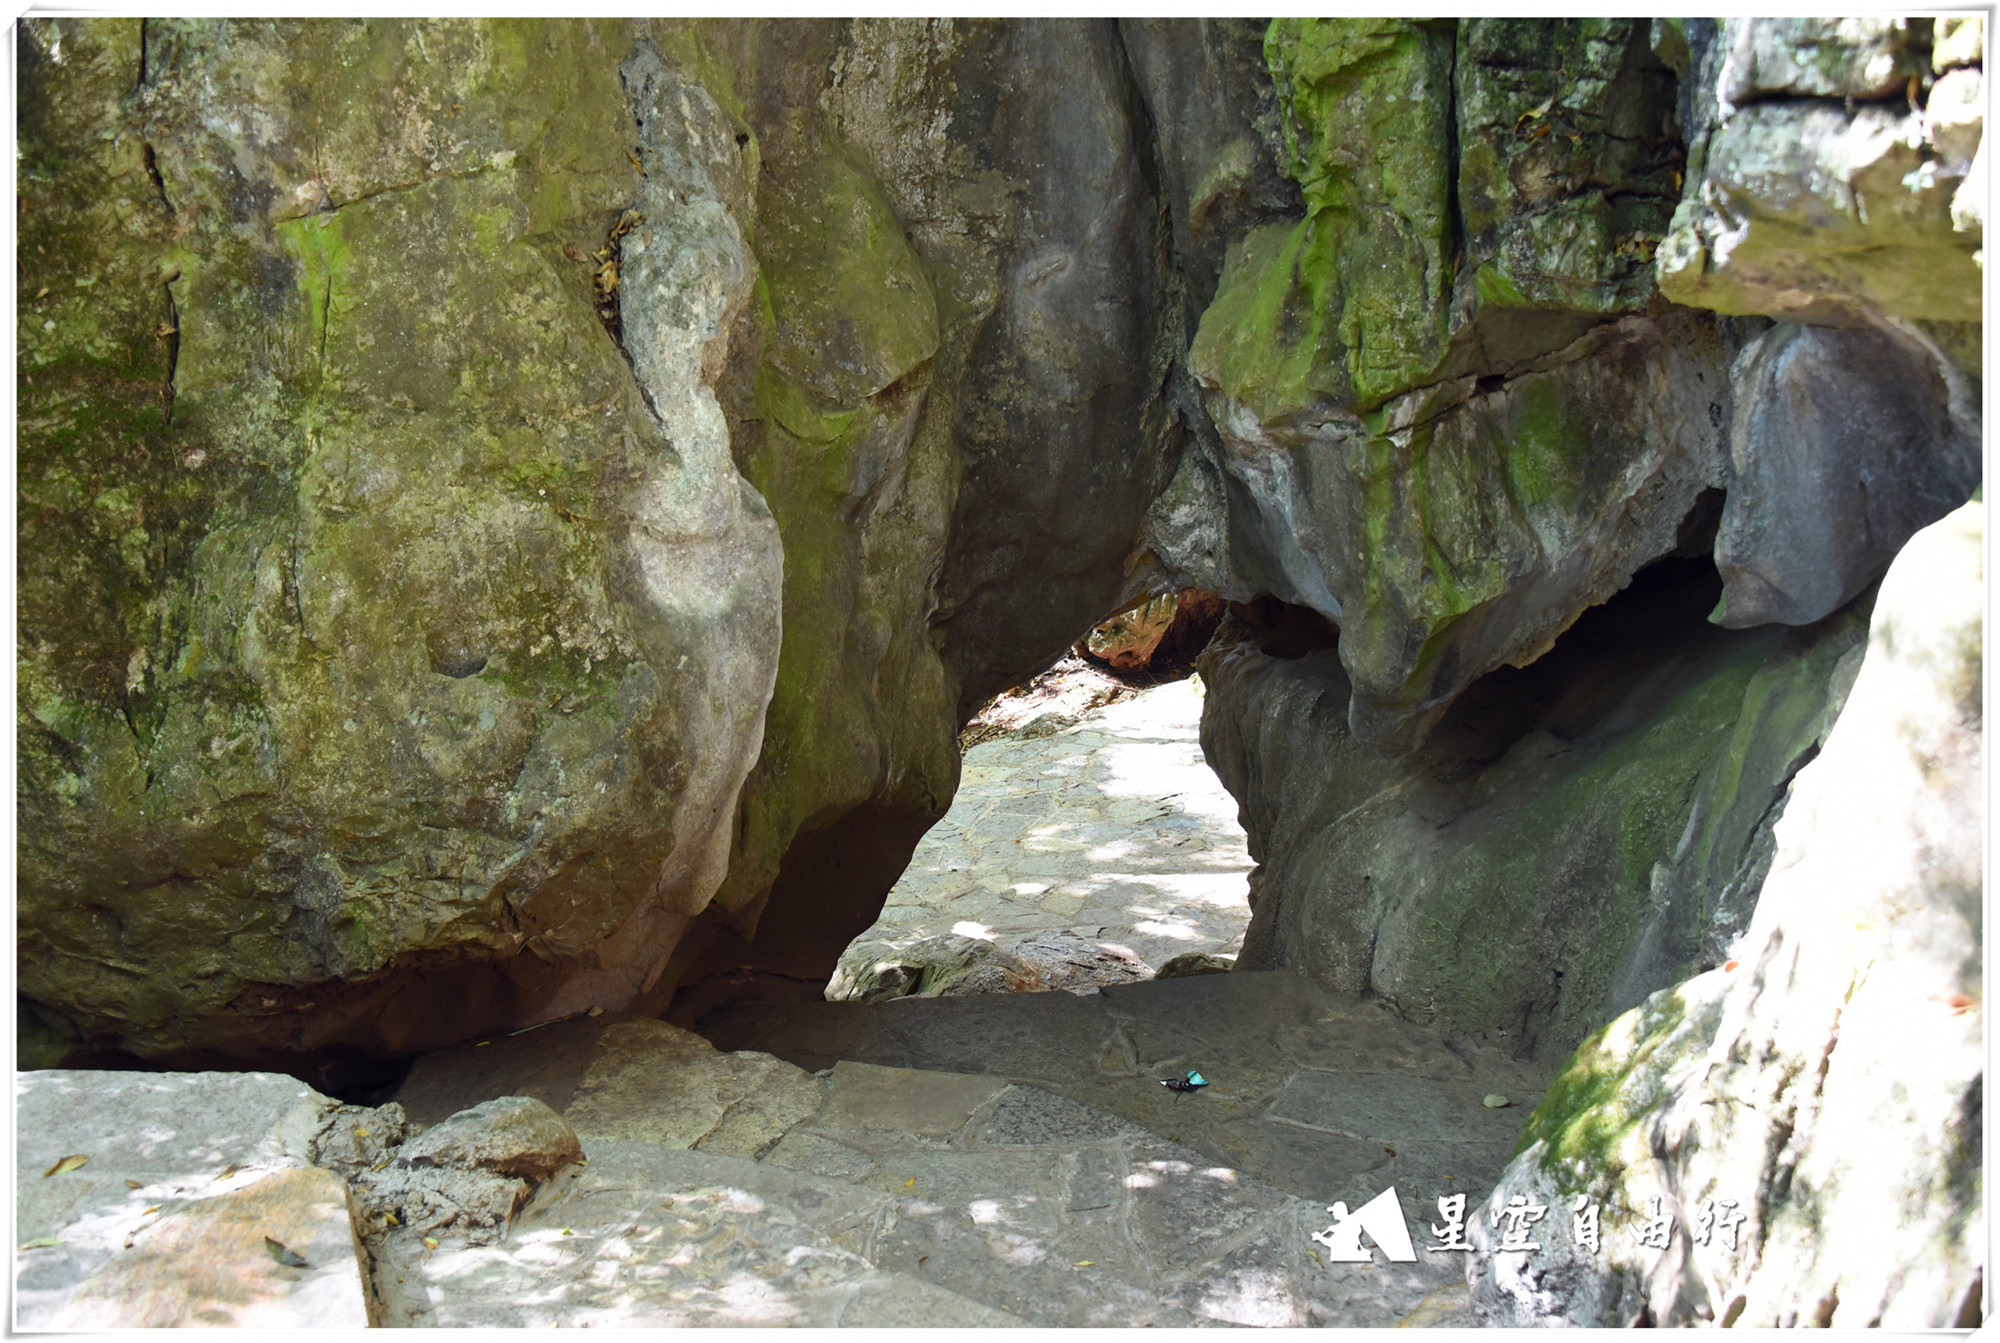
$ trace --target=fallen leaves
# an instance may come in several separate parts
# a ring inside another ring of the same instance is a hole
[[[90,1158],[85,1154],[73,1154],[64,1156],[43,1173],[43,1179],[77,1170],[87,1163]]]
[[[267,1252],[273,1260],[284,1266],[296,1268],[310,1268],[309,1262],[278,1240],[266,1235],[263,1240]]]
[[[1522,114],[1515,122],[1514,129],[1517,133],[1529,122],[1541,118],[1546,115],[1554,103],[1555,96],[1553,93],[1536,107]]]

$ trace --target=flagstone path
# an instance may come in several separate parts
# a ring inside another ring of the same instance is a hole
[[[1234,959],[1248,924],[1247,875],[1252,865],[1234,801],[1205,762],[1199,745],[1200,682],[1186,679],[1135,692],[1094,708],[1079,686],[1042,701],[1043,713],[968,748],[958,793],[947,816],[925,836],[874,925],[850,945],[840,983],[869,985],[868,968],[950,934],[992,943],[1045,972],[1051,982],[1077,990],[1149,976],[1175,957],[1192,952]]]

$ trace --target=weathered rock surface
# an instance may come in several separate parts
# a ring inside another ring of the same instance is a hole
[[[777,641],[774,538],[703,414],[697,331],[746,295],[742,282],[632,331],[653,402],[593,313],[587,256],[641,186],[623,146],[631,115],[616,63],[632,42],[623,24],[63,22],[26,33],[32,99],[52,109],[31,131],[25,247],[62,308],[21,314],[29,391],[24,599],[22,984],[53,1044],[268,1057],[335,1046],[392,1053],[555,1008],[567,991],[619,1001],[658,977],[679,928],[721,880],[713,833],[733,815],[735,783],[756,753]],[[87,189],[80,172],[122,172],[140,194],[132,208]],[[110,308],[87,301],[97,285],[122,290]],[[714,249],[692,233],[658,245]]]
[[[504,1243],[445,1230],[384,1273],[385,1320],[417,1324],[734,1323],[1324,1324],[1464,1323],[1461,1254],[1424,1252],[1417,1263],[1327,1264],[1311,1252],[1329,1200],[1363,1198],[1396,1184],[1410,1217],[1435,1218],[1434,1200],[1458,1186],[1478,1192],[1503,1165],[1524,1112],[1484,1108],[1483,1094],[1538,1092],[1546,1074],[1479,1047],[1458,1049],[1374,1006],[1337,1002],[1291,976],[1247,973],[1096,995],[1029,994],[890,1003],[740,1006],[724,1012],[729,1030],[824,1070],[812,1075],[760,1052],[725,1053],[659,1022],[584,1018],[425,1057],[397,1096],[415,1121],[433,1120],[495,1091],[543,1096],[575,1123],[589,1160],[558,1175],[516,1219]],[[755,1151],[720,1154],[716,1112],[775,1114],[805,1087],[811,1096]],[[1199,1097],[1176,1097],[1157,1082],[1199,1064],[1213,1082]]]
[[[1656,989],[1718,962],[1755,901],[1789,781],[1826,731],[1866,625],[1853,611],[1796,634],[1774,627],[1731,634],[1706,623],[1720,586],[1703,560],[1655,565],[1614,601],[1588,614],[1536,665],[1482,679],[1440,723],[1422,751],[1386,760],[1349,729],[1349,684],[1331,628],[1294,610],[1250,607],[1224,626],[1204,658],[1203,750],[1240,802],[1253,858],[1250,925],[1238,964],[1245,969],[1294,968],[1341,992],[1378,994],[1418,1020],[1517,1050],[1566,1051],[1603,1021]]]
[[[1174,466],[1162,390],[1185,321],[1138,88],[1111,22],[49,22],[25,27],[24,252],[35,299],[23,307],[22,985],[34,1058],[116,1049],[175,1059],[397,1054],[599,1006],[661,1008],[681,982],[743,973],[816,989],[954,789],[954,733],[971,705],[1050,658],[1126,598],[1140,517]],[[1201,129],[1183,159],[1236,153]]]
[[[1729,19],[1688,60],[1688,169],[1685,191],[1659,255],[1660,289],[1675,301],[1724,311],[1845,325],[1866,311],[1932,323],[1979,322],[1979,229],[1959,230],[1953,222],[1953,196],[1970,169],[1970,152],[1925,138],[1926,116],[1907,95],[1924,66],[1929,24],[1911,20]],[[1976,352],[1980,335],[1973,325],[1952,338]],[[1979,367],[1975,353],[1959,361],[1970,370]]]
[[[871,1002],[904,996],[927,997],[1038,991],[1048,987],[1033,966],[1016,954],[989,940],[954,933],[889,946],[864,937],[845,952],[825,992],[829,1000]]]
[[[1908,1328],[1978,1325],[1986,1243],[1980,1135],[1983,1089],[1981,740],[1984,504],[1970,504],[1915,536],[1884,578],[1864,659],[1846,707],[1817,759],[1800,772],[1777,836],[1778,855],[1745,937],[1727,965],[1660,992],[1591,1039],[1534,1114],[1525,1147],[1487,1201],[1492,1213],[1517,1195],[1556,1210],[1539,1255],[1502,1251],[1484,1217],[1473,1219],[1483,1248],[1470,1267],[1476,1308],[1487,1323],[1824,1325]],[[1565,1214],[1580,1193],[1605,1206],[1601,1249],[1579,1249]],[[1667,1235],[1646,1246],[1627,1231],[1647,1214],[1665,1215]]]
[[[1097,625],[1075,647],[1080,657],[1124,675],[1161,675],[1188,667],[1206,645],[1225,613],[1226,605],[1219,595],[1194,589],[1158,597]]]
[[[1178,478],[1156,506],[1148,537],[1165,568],[1238,601],[1269,593],[1341,624],[1354,730],[1367,743],[1409,748],[1477,675],[1538,657],[1583,610],[1616,592],[1642,564],[1675,548],[1675,532],[1703,489],[1721,484],[1726,370],[1740,336],[1706,318],[1656,313],[1649,261],[1675,198],[1674,78],[1649,45],[1650,29],[1631,20],[1569,22],[1313,20],[1275,24],[1267,40],[1308,218],[1255,231],[1236,247],[1187,357],[1216,432],[1196,432]]]
[[[1940,360],[1915,339],[1878,328],[1828,328],[1783,323],[1770,329],[1743,351],[1731,375],[1730,481],[1713,554],[1724,581],[1724,598],[1714,617],[1721,625],[1740,628],[1773,622],[1804,626],[1829,615],[1877,579],[1910,536],[1964,502],[1981,477],[1978,406],[1965,406],[1939,371]]]
[[[1132,63],[1152,126],[1161,181],[1173,230],[1173,245],[1185,281],[1190,324],[1213,299],[1229,245],[1254,227],[1297,218],[1303,209],[1299,186],[1279,165],[1285,152],[1278,97],[1266,56],[1266,21],[1246,18],[1164,19],[1121,19],[1117,30]]]

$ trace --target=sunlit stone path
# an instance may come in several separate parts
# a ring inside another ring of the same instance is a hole
[[[1056,986],[1077,988],[1149,975],[1187,952],[1233,958],[1248,924],[1247,877],[1251,864],[1233,800],[1204,761],[1199,742],[1200,682],[1192,679],[1157,686],[1075,717],[1052,711],[1003,736],[968,749],[960,787],[948,816],[926,835],[875,924],[855,942],[843,964],[845,985],[867,981],[870,969],[933,939],[972,938],[1019,956]]]

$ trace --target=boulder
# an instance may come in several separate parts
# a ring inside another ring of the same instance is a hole
[[[1725,107],[1740,107],[1758,99],[1784,96],[1863,100],[1885,99],[1903,93],[1910,79],[1926,69],[1927,24],[1905,18],[1864,17],[1843,19],[1785,18],[1729,21],[1724,34],[1724,57],[1718,95]]]
[[[1155,977],[1161,979],[1213,974],[1226,973],[1234,968],[1234,959],[1202,953],[1188,953],[1170,960],[1157,971]]]
[[[1882,583],[1864,659],[1845,708],[1816,759],[1799,773],[1777,835],[1777,856],[1748,930],[1725,964],[1658,993],[1590,1038],[1532,1116],[1523,1147],[1472,1223],[1478,1249],[1468,1266],[1476,1310],[1486,1324],[1976,1327],[1980,1321],[1985,1239],[1980,1157],[1985,1047],[1981,998],[1983,505],[1974,502],[1916,534]],[[1538,1254],[1505,1249],[1491,1221],[1516,1198],[1554,1210]],[[1580,1245],[1568,1219],[1582,1197],[1601,1205],[1600,1246]]]
[[[402,1144],[392,1164],[410,1170],[456,1167],[539,1183],[582,1155],[576,1134],[564,1119],[542,1102],[531,1097],[505,1096],[467,1109]]]
[[[725,209],[683,163],[661,174],[706,203],[650,253],[702,270],[652,322],[633,313],[628,351],[599,323],[589,257],[646,189],[623,144],[633,111],[615,57],[632,49],[623,23],[105,21],[45,24],[24,36],[33,100],[49,109],[29,128],[32,283],[65,297],[23,327],[34,424],[22,445],[32,486],[24,579],[22,985],[46,1050],[277,1059],[328,1048],[395,1054],[599,1000],[622,1004],[657,980],[681,929],[721,882],[737,788],[757,752],[778,649],[776,530],[732,464],[713,406],[714,331],[750,293]],[[630,257],[635,311],[661,293],[643,255]],[[98,284],[121,291],[115,310],[86,301]],[[109,174],[131,188],[132,200],[95,189]]]
[[[859,942],[849,948],[824,993],[829,1001],[875,1002],[898,997],[932,997],[1034,991],[1051,987],[1034,965],[990,940],[953,933],[900,945]]]
[[[1739,357],[1731,375],[1730,478],[1714,552],[1725,590],[1714,619],[1734,629],[1775,621],[1799,626],[1823,619],[1877,580],[1909,537],[1964,502],[1981,478],[1979,409],[1959,401],[1930,348],[1902,333],[1870,327],[1841,329],[1782,323],[1757,338]]]
[[[58,21],[25,27],[24,310],[21,750],[23,1012],[28,1058],[317,1059],[352,1081],[366,1062],[599,1008],[661,1011],[684,984],[819,986],[952,796],[960,720],[1133,596],[1137,528],[1178,452],[1162,393],[1185,319],[1132,66],[1112,21]],[[1189,165],[1227,155],[1249,113],[1234,104],[1190,110]],[[1155,87],[1196,98],[1185,74]]]
[[[347,1168],[357,1201],[365,1211],[364,1227],[378,1245],[384,1238],[404,1241],[453,1228],[478,1243],[500,1239],[535,1192],[562,1168],[583,1159],[578,1137],[566,1121],[539,1099],[506,1095],[455,1114],[433,1127],[410,1136],[382,1160],[367,1168]]]
[[[1687,70],[1693,97],[1686,187],[1657,257],[1660,291],[1675,301],[1723,311],[1846,325],[1863,311],[1935,323],[1979,322],[1978,236],[1954,230],[1952,196],[1969,170],[1962,144],[1927,141],[1924,114],[1902,95],[1923,66],[1918,25],[1908,20],[1729,19],[1708,53]]]
[[[1708,319],[1655,311],[1651,259],[1677,193],[1673,74],[1651,46],[1651,28],[1634,20],[1417,22],[1332,19],[1278,22],[1266,42],[1288,133],[1285,167],[1302,185],[1307,219],[1255,229],[1233,248],[1186,358],[1201,404],[1178,475],[1154,507],[1146,539],[1164,570],[1241,602],[1267,593],[1340,624],[1356,735],[1387,750],[1416,746],[1458,693],[1484,672],[1536,659],[1581,612],[1618,591],[1641,565],[1671,551],[1702,490],[1721,485],[1727,368],[1744,335]],[[1447,266],[1453,211],[1464,218],[1464,260]]]

